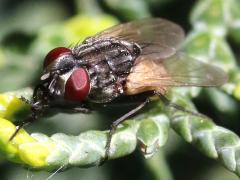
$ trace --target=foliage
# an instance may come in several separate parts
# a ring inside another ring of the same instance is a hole
[[[105,146],[108,131],[90,130],[74,136],[67,133],[59,133],[49,136],[44,133],[34,133],[30,135],[23,129],[12,142],[7,141],[16,128],[13,123],[23,118],[25,114],[29,111],[28,106],[19,100],[20,96],[31,98],[32,89],[21,89],[24,87],[35,84],[41,70],[42,59],[47,51],[57,46],[72,46],[80,42],[85,38],[115,24],[120,20],[131,20],[153,15],[157,9],[166,8],[170,4],[178,4],[174,1],[134,0],[129,3],[118,0],[113,1],[105,0],[100,3],[96,1],[76,0],[76,11],[72,17],[68,17],[66,10],[59,4],[38,4],[31,1],[32,6],[26,3],[20,6],[16,12],[20,21],[34,13],[39,13],[43,11],[43,7],[49,7],[46,11],[53,16],[43,16],[40,22],[32,17],[31,21],[40,23],[29,24],[25,27],[17,23],[8,27],[0,18],[0,24],[5,27],[0,32],[0,75],[4,76],[0,81],[4,86],[0,87],[1,91],[6,93],[0,94],[0,150],[5,159],[21,164],[32,169],[52,171],[59,168],[64,169],[75,167],[86,167],[98,165],[105,152]],[[220,161],[226,168],[239,176],[240,172],[239,162],[239,138],[236,133],[218,125],[213,121],[217,114],[226,113],[232,117],[238,113],[238,102],[240,98],[240,83],[239,68],[236,61],[240,56],[233,51],[227,38],[231,37],[234,45],[240,43],[240,15],[238,9],[240,2],[236,0],[202,0],[193,5],[190,17],[191,29],[182,48],[186,54],[222,67],[229,74],[229,82],[219,89],[211,90],[203,90],[199,88],[179,89],[174,89],[168,94],[171,101],[189,110],[197,111],[191,99],[198,97],[207,97],[209,103],[214,105],[213,119],[201,116],[194,116],[190,113],[179,111],[173,108],[164,106],[161,102],[153,103],[141,114],[122,124],[114,135],[110,151],[110,159],[114,159],[131,154],[137,147],[147,159],[152,156],[152,160],[146,160],[146,164],[153,173],[156,179],[173,179],[165,161],[165,151],[168,138],[172,138],[170,131],[173,129],[178,135],[188,143],[192,144],[206,156]],[[164,170],[158,173],[156,158]],[[53,5],[59,14],[51,13]],[[62,115],[60,119],[69,120],[69,116]],[[90,119],[98,119],[99,115],[94,114]],[[178,152],[172,146],[170,151]],[[22,8],[26,14],[19,13]],[[103,119],[111,117],[107,114]],[[60,123],[64,128],[67,124]],[[29,6],[31,11],[25,10]],[[180,145],[175,145],[177,150]]]

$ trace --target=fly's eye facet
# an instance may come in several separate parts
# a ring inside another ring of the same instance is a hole
[[[54,61],[61,56],[65,54],[70,54],[71,52],[72,51],[68,48],[62,47],[58,47],[53,49],[47,54],[46,58],[45,56],[44,64],[44,68],[46,67]]]
[[[86,70],[82,68],[78,68],[76,69],[75,69],[67,81],[65,87],[65,99],[72,101],[82,101],[88,96],[90,89],[90,81],[89,76]]]

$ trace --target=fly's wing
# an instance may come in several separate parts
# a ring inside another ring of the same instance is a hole
[[[203,87],[218,86],[224,84],[228,80],[227,76],[224,71],[220,68],[194,59],[181,53],[176,53],[176,54],[166,59],[162,60],[155,54],[155,58],[150,59],[140,56],[132,70],[127,79],[126,88],[126,94],[130,95],[151,90],[155,90],[160,92],[164,92],[166,90],[170,87],[185,86],[194,86]]]
[[[117,25],[103,31],[97,34],[96,35],[85,40],[86,42],[93,41],[100,39],[114,38],[120,40],[137,43],[141,47],[142,51],[141,55],[158,54],[158,57],[165,58],[170,56],[176,53],[176,50],[180,45],[184,38],[184,33],[182,28],[178,25],[174,23],[164,19],[158,18],[148,18],[150,19],[145,19]]]

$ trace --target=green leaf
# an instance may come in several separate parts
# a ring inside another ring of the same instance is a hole
[[[225,128],[218,126],[212,122],[209,118],[202,116],[196,116],[192,114],[187,112],[179,111],[173,108],[169,108],[167,112],[170,119],[172,128],[182,137],[187,141],[192,144],[203,153],[207,156],[212,158],[217,159],[228,169],[240,176],[240,170],[238,162],[240,157],[239,155],[240,139],[235,133]],[[186,104],[191,102],[184,97],[177,96],[181,101],[185,101]]]
[[[169,121],[167,117],[163,114],[155,116],[154,116],[147,118],[143,118],[145,119],[141,120],[140,125],[138,129],[137,136],[141,144],[140,143],[141,150],[145,157],[148,158],[154,155],[157,150],[166,143],[167,139],[168,139]]]
[[[216,26],[224,28],[227,25],[226,20],[227,15],[224,13],[229,13],[228,11],[224,12],[223,13],[224,9],[225,8],[229,5],[229,1],[231,1],[232,0],[227,1],[221,0],[201,0],[200,2],[199,0],[192,12],[191,17],[191,23],[195,25],[204,26],[209,26],[207,27]]]
[[[144,0],[130,0],[132,1],[124,0],[104,0],[104,1],[108,7],[116,13],[120,14],[123,17],[128,20],[139,19],[150,16],[150,13],[147,4]]]

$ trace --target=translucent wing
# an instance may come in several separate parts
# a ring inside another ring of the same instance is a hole
[[[174,23],[164,19],[158,18],[148,18],[150,19],[145,19],[117,25],[103,31],[97,34],[96,35],[85,40],[86,42],[93,41],[100,39],[113,38],[130,42],[134,42],[141,46],[142,50],[142,55],[155,54],[157,53],[159,57],[164,58],[168,57],[176,53],[176,50],[180,45],[184,38],[184,33],[182,28],[178,25]]]
[[[140,57],[136,63],[127,79],[126,87],[127,91],[127,94],[137,94],[141,92],[152,90],[156,90],[162,92],[170,87],[177,86],[196,86],[200,87],[217,86],[224,84],[228,80],[227,76],[223,70],[219,67],[204,63],[200,61],[194,59],[181,53],[177,53],[169,58],[163,60],[159,59],[157,55],[152,59],[148,59],[144,57]]]

